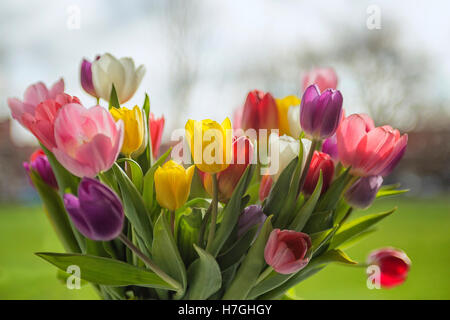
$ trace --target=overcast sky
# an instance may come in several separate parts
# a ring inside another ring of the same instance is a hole
[[[277,55],[289,52],[289,48],[304,43],[320,47],[334,38],[336,31],[335,26],[340,24],[355,28],[366,28],[367,7],[372,4],[378,5],[381,11],[381,28],[389,28],[382,21],[395,21],[401,32],[401,44],[405,50],[423,50],[431,57],[435,69],[434,82],[429,85],[445,98],[449,99],[450,69],[450,21],[448,17],[450,1],[335,1],[284,1],[280,0],[214,1],[199,1],[199,12],[189,39],[183,39],[186,46],[190,46],[190,53],[197,56],[199,77],[198,82],[179,117],[199,119],[208,117],[219,120],[231,115],[234,108],[243,103],[247,91],[256,88],[272,90],[256,79],[252,87],[237,86],[233,81],[226,82],[226,71],[242,69],[242,64],[256,60],[263,61]],[[1,0],[0,5],[0,118],[10,116],[5,99],[10,96],[21,97],[28,84],[41,80],[50,85],[62,76],[66,83],[66,92],[80,97],[85,106],[94,105],[94,100],[82,91],[79,84],[79,67],[82,57],[92,59],[96,54],[109,52],[119,57],[132,56],[137,65],[145,64],[147,72],[137,93],[127,105],[142,104],[144,92],[150,93],[153,112],[158,115],[164,113],[169,127],[175,115],[167,113],[174,108],[169,89],[172,62],[170,58],[174,45],[169,38],[170,26],[167,22],[167,10],[162,1],[50,0]],[[70,30],[67,26],[70,8],[80,9],[80,29]],[[26,140],[26,136],[16,126],[13,131],[17,141]],[[289,88],[275,93],[280,95],[300,94]],[[302,70],[298,70],[298,89]]]

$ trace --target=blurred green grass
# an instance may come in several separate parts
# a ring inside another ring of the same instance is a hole
[[[450,197],[444,197],[429,199],[419,199],[403,197],[378,200],[373,207],[364,212],[357,212],[354,216],[382,211],[398,206],[398,210],[378,225],[378,231],[370,235],[359,243],[345,251],[355,260],[364,261],[368,253],[373,249],[385,246],[399,247],[406,251],[412,261],[412,268],[408,279],[404,285],[390,290],[369,290],[366,286],[365,269],[338,265],[330,265],[313,277],[301,283],[293,290],[298,298],[309,299],[450,299],[450,239],[449,235],[450,225]],[[98,299],[93,287],[87,285],[78,290],[70,290],[56,278],[56,268],[38,258],[33,253],[39,251],[64,252],[40,206],[25,207],[21,206],[1,206],[0,214],[0,299]]]

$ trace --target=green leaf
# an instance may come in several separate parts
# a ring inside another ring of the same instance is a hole
[[[222,270],[225,270],[239,262],[248,250],[252,243],[255,238],[256,233],[260,225],[256,225],[251,228],[241,237],[236,241],[232,247],[221,255],[217,256],[217,260]]]
[[[130,165],[131,171],[131,179],[136,188],[139,192],[140,193],[142,192],[143,184],[143,173],[141,168],[137,162],[132,159],[128,158],[121,158],[116,161],[118,164],[126,162],[127,165]]]
[[[120,105],[117,94],[114,84],[112,84],[111,94],[110,96],[109,105],[109,109],[111,109],[113,107],[119,109],[120,107]]]
[[[67,252],[80,253],[81,251],[80,247],[74,235],[72,226],[62,200],[56,190],[44,183],[38,174],[32,170],[30,172],[30,177],[43,203],[45,211],[56,233],[64,248]]]
[[[344,243],[339,246],[339,248],[343,250],[351,248],[354,245],[369,235],[373,233],[378,230],[376,228],[372,228],[362,232],[348,240]]]
[[[312,194],[297,214],[294,220],[290,225],[289,229],[294,230],[299,232],[303,230],[304,227],[308,221],[314,209],[321,194],[323,180],[322,171],[320,171],[319,179],[315,188]]]
[[[150,100],[148,95],[146,92],[145,97],[144,103],[142,109],[144,112],[147,120],[149,119],[150,111]]]
[[[215,257],[220,251],[222,247],[232,232],[239,218],[242,198],[243,197],[252,178],[255,165],[249,165],[246,169],[239,182],[235,188],[231,198],[225,207],[222,212],[223,219],[220,224],[218,228],[213,242],[211,248],[211,254]]]
[[[223,297],[224,300],[239,300],[246,299],[247,296],[257,280],[264,266],[265,266],[264,251],[267,241],[272,230],[271,217],[270,215],[266,220],[258,236],[239,268],[233,281]]]
[[[359,263],[353,260],[344,252],[338,249],[334,249],[328,251],[324,253],[320,256],[320,261],[323,263],[332,262],[336,262],[345,264],[354,265],[358,264]]]
[[[397,190],[381,189],[380,189],[377,194],[376,197],[377,199],[380,198],[384,197],[397,195],[405,193],[410,191],[410,189]]]
[[[349,182],[352,177],[349,173],[350,168],[348,168],[335,180],[319,201],[317,205],[316,211],[321,211],[334,210],[338,203],[345,188]]]
[[[156,221],[154,228],[154,238],[151,253],[152,251],[154,262],[164,271],[170,276],[182,284],[182,290],[176,295],[180,299],[186,290],[187,282],[187,278],[185,266],[181,257],[170,228],[166,214],[161,214]]]
[[[361,217],[354,220],[346,223],[340,228],[331,241],[330,245],[330,249],[336,248],[350,239],[368,229],[381,220],[393,213],[397,209],[395,208],[391,210],[386,212],[376,214],[372,214]]]
[[[287,166],[280,175],[278,179],[275,183],[268,197],[267,198],[263,208],[263,212],[267,214],[274,215],[274,219],[277,216],[284,206],[286,202],[285,195],[289,194],[290,183],[293,174],[298,162],[298,158],[296,157]]]
[[[222,282],[222,277],[220,268],[213,256],[212,256],[207,252],[194,244],[194,247],[200,258],[193,262],[188,271],[189,287],[184,299],[191,300],[205,300],[215,293],[221,288]]]
[[[116,162],[113,166],[113,170],[120,188],[124,207],[125,214],[141,238],[146,244],[147,248],[151,248],[152,238],[152,232],[153,226],[141,195],[125,173]]]
[[[180,253],[184,262],[188,267],[195,259],[197,254],[193,246],[194,243],[197,243],[202,223],[202,213],[201,209],[197,208],[193,208],[189,213],[180,217],[178,222],[177,235],[176,239]]]
[[[305,232],[309,234],[319,232],[332,227],[333,225],[333,211],[331,210],[325,210],[327,211],[314,212],[310,217],[303,230]]]
[[[174,290],[174,288],[154,273],[146,269],[136,267],[132,265],[119,261],[107,258],[88,255],[74,254],[48,253],[36,253],[36,255],[49,262],[65,272],[68,266],[74,265],[80,267],[80,278],[90,282],[102,285],[115,286],[123,286],[134,285],[172,290]]]

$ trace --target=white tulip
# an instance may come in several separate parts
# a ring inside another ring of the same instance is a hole
[[[301,131],[300,120],[300,106],[291,106],[288,110],[288,120],[290,132],[293,137],[297,138],[300,136],[302,129]]]
[[[131,99],[138,87],[145,73],[145,67],[142,65],[136,69],[133,59],[127,57],[118,59],[108,53],[106,53],[97,60],[92,63],[92,76],[94,88],[98,96],[106,101],[109,101],[113,83],[116,90],[119,101],[121,104]]]
[[[289,136],[285,135],[280,137],[276,135],[272,134],[269,138],[269,142],[270,148],[275,148],[270,150],[270,166],[266,170],[266,174],[272,174],[275,182],[279,177],[282,172],[294,158],[298,156],[299,152],[300,145],[300,141]],[[307,139],[302,139],[303,147],[303,167],[305,163],[306,158],[311,146],[311,141]]]

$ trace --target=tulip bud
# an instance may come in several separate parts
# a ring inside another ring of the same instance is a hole
[[[384,288],[391,288],[399,285],[403,283],[406,279],[410,268],[411,262],[409,258],[406,253],[401,250],[392,248],[383,248],[374,251],[370,254],[367,260],[367,265],[374,265],[380,267],[379,281],[380,285]]]
[[[184,205],[187,200],[190,193],[190,189],[195,167],[196,166],[191,166],[187,169],[172,160],[170,160],[156,170],[154,176],[156,198],[160,206],[173,211]]]
[[[276,103],[278,111],[279,129],[279,135],[288,135],[298,139],[299,135],[295,135],[291,132],[290,128],[289,115],[289,111],[291,107],[300,106],[300,100],[295,96],[288,96],[282,99],[276,99]],[[297,116],[296,122],[298,122],[298,118]]]
[[[359,178],[345,193],[345,198],[349,204],[353,207],[357,208],[364,209],[370,206],[375,199],[376,195],[380,188],[383,182],[382,176],[370,176],[366,177]]]
[[[241,214],[238,221],[238,237],[242,236],[249,230],[254,226],[259,224],[258,230],[255,236],[256,237],[259,233],[267,217],[263,212],[261,205],[251,205],[244,209],[244,210]]]
[[[233,192],[241,177],[252,160],[253,156],[253,145],[247,137],[242,136],[238,138],[233,138],[234,140],[232,144],[233,154],[233,158],[231,164],[223,171],[217,173],[218,189],[218,199],[222,202],[227,202],[231,197]],[[211,174],[199,171],[200,177],[206,190],[211,196],[213,195],[212,176]]]
[[[269,130],[274,129],[278,129],[278,114],[277,105],[275,100],[270,93],[264,93],[258,90],[252,90],[248,95],[245,103],[243,112],[242,117],[242,124],[241,126],[244,131],[248,129],[253,129],[257,131],[257,132],[261,129],[265,129]]]
[[[259,194],[259,199],[261,202],[265,199],[266,199],[270,192],[272,185],[273,181],[271,176],[269,175],[263,175],[263,176],[260,183]]]
[[[97,98],[98,96],[95,90],[92,78],[92,69],[91,71],[92,64],[91,62],[85,59],[83,59],[80,70],[80,80],[82,88],[90,95]],[[101,59],[100,58],[100,56],[97,56],[95,60]]]
[[[321,92],[329,88],[336,89],[338,81],[337,76],[333,68],[317,68],[305,74],[303,78],[303,91],[310,85],[316,84]]]
[[[108,241],[117,237],[122,231],[124,220],[124,213],[122,204],[117,195],[109,188],[97,180],[92,178],[84,177],[81,181],[78,188],[78,197],[72,194],[64,194],[64,205],[76,228],[85,236],[90,239],[98,241]]]
[[[305,91],[301,100],[300,113],[300,123],[302,128],[306,134],[316,139],[325,139],[333,135],[336,131],[341,119],[343,98],[339,90],[326,89],[322,94],[316,85],[310,85]]]
[[[41,150],[43,149],[39,149],[33,153],[30,158],[30,162],[24,162],[23,165],[28,174],[31,169],[37,172],[41,179],[48,185],[54,188],[54,189],[58,189],[57,181],[49,162],[45,153]]]
[[[157,159],[161,142],[163,132],[164,128],[165,120],[164,116],[163,116],[159,118],[155,118],[154,114],[150,112],[149,117],[149,129],[152,147],[152,152],[154,160],[155,159]]]
[[[135,157],[141,154],[145,149],[147,141],[146,136],[145,126],[143,114],[141,109],[137,106],[136,106],[131,110],[125,107],[121,107],[120,109],[115,108],[111,108],[110,112],[113,117],[115,121],[122,120],[124,125],[124,138],[122,146],[121,151],[126,157],[134,156]]]
[[[334,164],[331,158],[328,154],[321,152],[315,151],[313,155],[303,188],[303,192],[306,194],[312,194],[317,184],[320,174],[321,170],[323,179],[321,193],[324,193],[328,188],[331,183],[334,173]]]
[[[266,262],[277,272],[283,274],[289,274],[294,273],[305,267],[309,263],[309,257],[305,257],[312,244],[310,238],[307,234],[290,230],[286,230],[274,229],[270,235],[265,248],[264,255]]]

